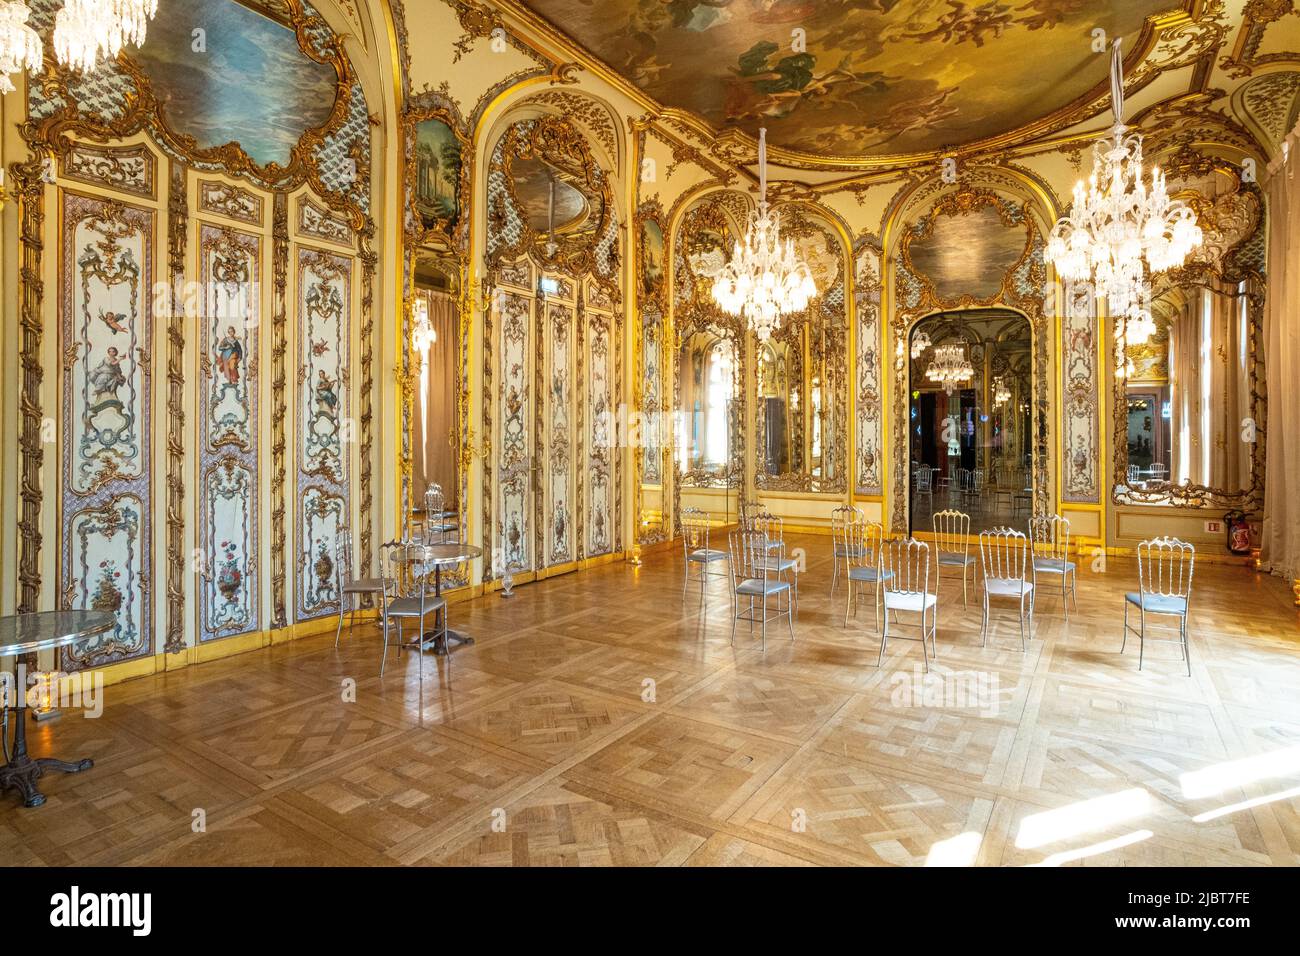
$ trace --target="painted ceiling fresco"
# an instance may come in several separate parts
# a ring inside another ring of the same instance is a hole
[[[1147,17],[1178,7],[1177,0],[599,0],[526,0],[528,5],[663,105],[694,111],[718,129],[737,128],[754,136],[765,125],[772,145],[825,155],[882,155],[933,150],[973,142],[1017,128],[1067,105],[1106,83],[1108,60],[1091,50],[1092,29],[1135,38]]]

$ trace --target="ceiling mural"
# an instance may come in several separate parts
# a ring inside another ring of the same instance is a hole
[[[705,0],[527,0],[527,4],[663,105],[692,111],[720,130],[733,127],[753,136],[764,125],[773,146],[835,156],[883,155],[931,151],[971,143],[1026,125],[1102,88],[1106,80],[1106,60],[1091,50],[1091,31],[1099,26],[1110,35],[1136,36],[1147,18],[1179,7],[1174,0]]]

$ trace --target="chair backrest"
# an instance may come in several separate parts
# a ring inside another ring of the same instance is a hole
[[[764,537],[768,543],[780,544],[782,553],[784,549],[783,519],[767,511],[763,511],[754,516],[751,529]]]
[[[1127,470],[1127,478],[1130,483],[1137,482],[1140,478],[1140,467],[1135,464],[1129,464]]]
[[[849,566],[878,568],[882,557],[881,550],[884,537],[883,528],[880,523],[867,521],[863,519],[845,528],[842,541]]]
[[[932,470],[927,466],[921,465],[914,474],[915,491],[919,493],[932,493]]]
[[[970,516],[964,513],[950,508],[933,514],[932,519],[932,528],[938,552],[943,553],[968,554],[968,538],[970,526]]]
[[[1061,515],[1054,515],[1039,515],[1031,517],[1028,523],[1029,536],[1033,557],[1066,560],[1068,556],[1070,529],[1070,521]]]
[[[688,555],[697,550],[709,548],[709,541],[710,519],[708,513],[696,508],[683,508],[680,514],[684,554]]]
[[[831,519],[831,527],[833,539],[837,543],[842,543],[844,529],[848,526],[864,519],[864,513],[860,508],[844,505],[835,508],[832,512]]]
[[[341,597],[343,585],[354,577],[353,568],[352,538],[349,528],[345,526],[339,526],[335,542],[335,575],[339,594]]]
[[[756,516],[762,512],[762,508],[757,500],[747,500],[743,499],[739,502],[738,511],[738,523],[741,528],[746,529],[752,528],[753,522]]]
[[[965,468],[957,468],[957,486],[959,490],[967,490],[971,487],[972,481],[972,470]]]
[[[886,592],[906,594],[927,594],[930,570],[930,549],[928,543],[911,538],[898,538],[884,543],[880,550],[880,565],[885,572],[883,585]]]
[[[423,538],[426,543],[433,543],[434,540],[445,541],[445,532],[440,531],[440,527],[443,523],[442,514],[445,508],[445,501],[443,492],[439,484],[433,483],[427,487],[424,497],[424,533]]]
[[[770,564],[767,560],[767,540],[763,534],[753,530],[738,529],[728,533],[729,569],[733,593],[744,580],[754,579],[769,580]]]
[[[1025,534],[1008,527],[1002,527],[983,531],[979,534],[982,573],[985,580],[1025,581],[1027,572],[1032,574],[1032,563],[1028,559],[1030,551],[1028,538]]]
[[[1164,462],[1155,462],[1149,467],[1153,478],[1158,481],[1163,481],[1167,479],[1169,468]]]
[[[386,616],[388,601],[399,595],[406,575],[406,569],[401,557],[407,546],[406,542],[390,541],[381,545],[379,553],[379,574],[384,590],[384,596],[381,602],[381,614]]]
[[[985,474],[985,470],[981,468],[976,468],[971,473],[971,491],[978,492],[982,491],[984,487]]]
[[[1139,586],[1142,593],[1162,596],[1189,598],[1194,567],[1195,548],[1192,544],[1166,536],[1141,542],[1137,547]]]

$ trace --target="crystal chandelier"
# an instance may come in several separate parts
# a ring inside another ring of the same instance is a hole
[[[53,37],[56,56],[63,66],[82,72],[96,68],[101,56],[107,59],[114,58],[125,44],[141,45],[145,39],[148,20],[156,13],[158,0],[67,0],[56,16]]]
[[[995,386],[994,405],[999,408],[1007,404],[1011,397],[1010,391],[1003,378],[999,377],[995,380]]]
[[[717,273],[712,289],[713,300],[728,314],[742,316],[755,332],[760,342],[769,338],[782,315],[801,312],[818,290],[806,263],[796,255],[792,239],[781,241],[779,216],[770,211],[766,199],[766,128],[760,130],[758,163],[760,170],[760,199],[756,213],[751,213],[743,244],[736,242],[730,261]]]
[[[41,69],[43,61],[42,44],[39,36],[27,23],[30,11],[21,0],[0,0],[0,93],[15,92],[15,87],[8,75],[25,70],[36,71]]]
[[[1127,345],[1139,345],[1147,343],[1158,331],[1150,310],[1145,304],[1149,294],[1144,286],[1139,305],[1126,317],[1124,329]]]
[[[931,346],[931,340],[928,334],[923,330],[918,330],[914,335],[912,341],[910,354],[912,359],[919,359]]]
[[[1193,210],[1180,200],[1169,199],[1165,178],[1158,168],[1152,171],[1149,187],[1144,177],[1141,133],[1129,133],[1123,122],[1123,86],[1121,42],[1118,37],[1112,45],[1111,94],[1115,122],[1109,134],[1094,144],[1094,168],[1086,189],[1082,181],[1075,186],[1070,217],[1060,219],[1052,230],[1045,256],[1066,283],[1091,282],[1095,297],[1106,298],[1111,315],[1139,320],[1147,291],[1147,275],[1182,265],[1191,251],[1201,244],[1202,235]]]
[[[934,348],[934,356],[926,372],[926,376],[928,380],[942,385],[946,394],[951,395],[957,385],[967,382],[972,378],[974,371],[966,355],[964,344],[940,345]]]

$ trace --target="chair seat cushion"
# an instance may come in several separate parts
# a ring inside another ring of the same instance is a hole
[[[688,556],[688,560],[701,563],[710,563],[716,561],[728,559],[728,553],[720,550],[700,548],[692,552]]]
[[[976,560],[973,555],[947,552],[939,552],[938,561],[939,565],[956,566],[965,566],[974,564]]]
[[[1042,571],[1052,573],[1064,573],[1075,570],[1075,563],[1066,560],[1055,558],[1035,558],[1033,566],[1036,571]]]
[[[866,554],[865,548],[857,546],[849,547],[842,543],[836,543],[834,546],[834,556],[843,556],[860,557]]]
[[[884,597],[884,601],[886,609],[918,612],[936,605],[937,598],[935,594],[916,592],[893,592],[886,590]]]
[[[850,567],[848,574],[849,580],[874,583],[892,579],[892,572],[888,570],[883,570],[873,567],[859,567]]]
[[[746,579],[737,588],[737,593],[744,595],[758,595],[771,594],[789,590],[792,585],[787,581],[764,581],[760,579]]]
[[[1128,592],[1126,596],[1126,601],[1152,613],[1175,614],[1185,614],[1187,607],[1187,599],[1182,597],[1151,594],[1142,595],[1136,592]]]
[[[367,577],[346,582],[342,589],[345,594],[368,593],[380,593],[386,589],[382,578]]]
[[[792,558],[768,558],[755,562],[755,569],[776,572],[783,572],[797,568],[797,561]]]
[[[407,617],[419,617],[421,613],[421,597],[415,596],[394,599],[388,606],[387,610],[388,616]],[[444,597],[426,594],[423,600],[423,611],[425,615],[444,608],[446,604]]]
[[[1020,596],[1030,594],[1033,589],[1033,584],[1019,579],[985,578],[985,589],[990,595],[1013,596]]]

